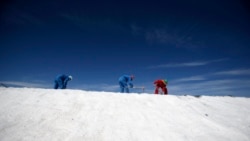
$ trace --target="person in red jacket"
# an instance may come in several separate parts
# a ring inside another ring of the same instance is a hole
[[[158,94],[159,93],[159,89],[160,87],[162,91],[166,96],[168,93],[168,91],[166,85],[167,87],[168,81],[166,80],[156,80],[155,82],[154,80],[155,88],[155,94]]]

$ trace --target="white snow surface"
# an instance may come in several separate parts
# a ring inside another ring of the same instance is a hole
[[[3,141],[168,141],[250,141],[250,99],[242,97],[228,97],[202,96],[198,98],[191,96],[160,95],[146,94],[134,94],[136,93],[125,94],[109,92],[101,92],[77,90],[61,90],[30,88],[0,88],[0,140]]]

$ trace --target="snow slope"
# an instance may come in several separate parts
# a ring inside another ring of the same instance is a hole
[[[141,94],[125,94],[106,92],[96,92],[77,90],[59,90],[47,89],[25,88],[0,88],[0,140],[3,141],[167,141],[165,140],[173,141],[250,141],[250,99],[241,97],[215,97],[203,96],[199,98],[191,96],[185,96]]]

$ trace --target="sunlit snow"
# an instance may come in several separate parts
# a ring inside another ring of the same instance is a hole
[[[189,96],[162,95],[144,94],[137,94],[133,93],[127,94],[78,90],[60,90],[48,89],[26,88],[0,88],[0,140],[3,141],[168,141],[250,141],[250,99],[242,97],[221,97],[203,96],[199,97]]]

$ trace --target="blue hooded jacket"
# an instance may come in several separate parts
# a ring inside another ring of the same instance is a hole
[[[130,87],[133,88],[133,83],[131,82],[132,80],[130,76],[128,75],[122,75],[119,79],[119,83],[121,83],[125,86],[127,86],[128,83]]]
[[[57,76],[55,80],[55,87],[53,88],[57,89],[58,87],[62,89],[65,89],[67,86],[68,81],[72,80],[71,79],[68,75],[62,74],[61,74]]]

